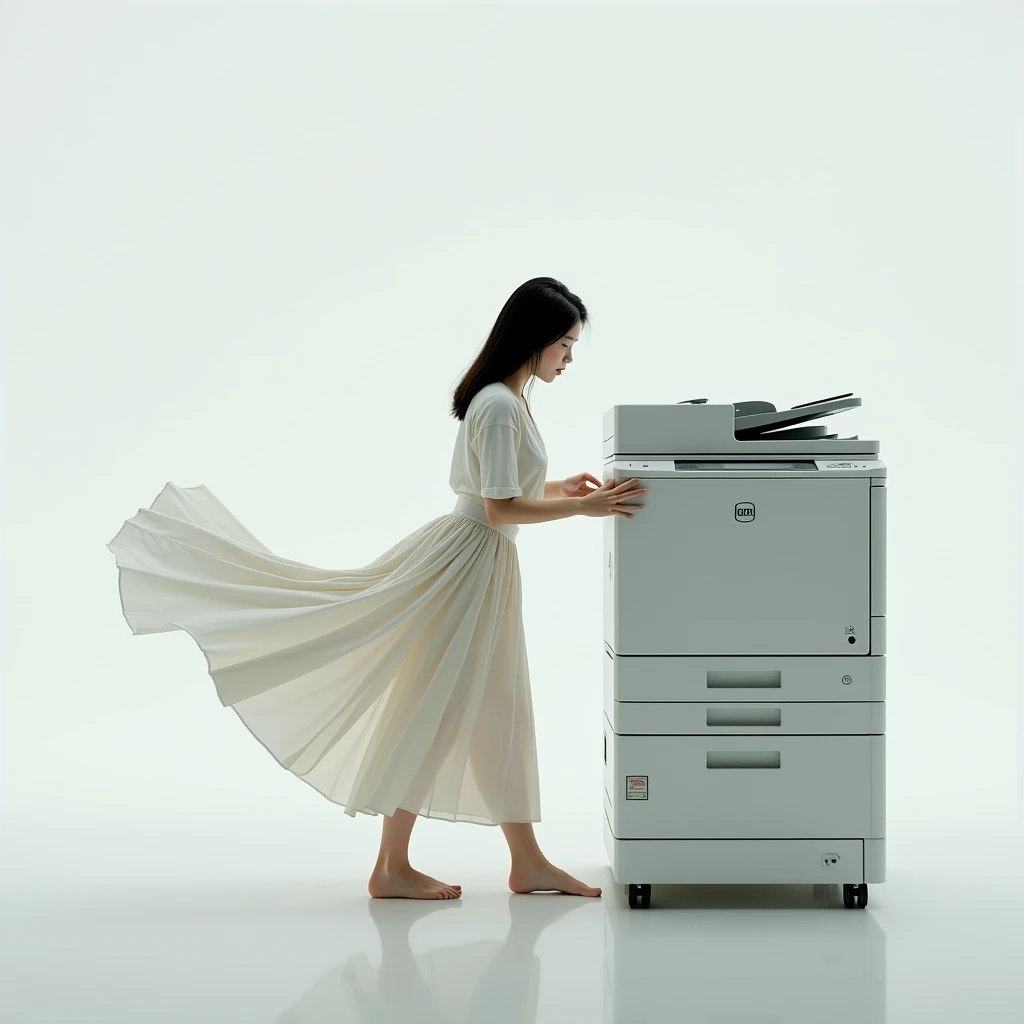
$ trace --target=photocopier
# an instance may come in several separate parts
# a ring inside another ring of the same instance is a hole
[[[650,907],[651,884],[842,883],[845,907],[866,907],[868,883],[885,881],[885,709],[886,467],[878,458],[879,442],[825,433],[827,427],[807,423],[862,404],[849,393],[780,411],[767,401],[709,404],[705,398],[664,405],[616,405],[603,416],[604,481],[638,479],[647,493],[625,504],[645,505],[632,516],[604,517],[604,840],[614,880],[624,884],[630,907]]]

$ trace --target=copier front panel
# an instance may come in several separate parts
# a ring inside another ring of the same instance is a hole
[[[648,492],[637,501],[646,507],[632,519],[617,516],[605,518],[606,638],[618,654],[658,655],[817,654],[870,654],[870,478],[763,478],[645,479],[637,472]]]

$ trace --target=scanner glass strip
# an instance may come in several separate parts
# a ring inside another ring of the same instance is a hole
[[[700,462],[685,460],[674,460],[674,466],[675,470],[718,471],[736,470],[769,471],[813,471],[817,469],[816,462],[812,460],[788,461],[775,461],[771,460],[751,461]]]

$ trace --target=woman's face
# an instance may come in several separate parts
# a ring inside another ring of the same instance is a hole
[[[565,370],[572,361],[572,349],[579,336],[581,325],[579,322],[565,335],[541,350],[541,360],[535,375],[546,382],[552,382],[564,374]]]

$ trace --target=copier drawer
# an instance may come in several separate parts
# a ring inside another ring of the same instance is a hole
[[[606,722],[618,734],[660,735],[729,734],[735,735],[768,734],[885,734],[885,701],[810,701],[767,703],[637,702],[611,701],[605,713]]]
[[[606,733],[605,786],[611,798],[613,836],[622,838],[880,838],[885,836],[885,735],[628,736]]]

